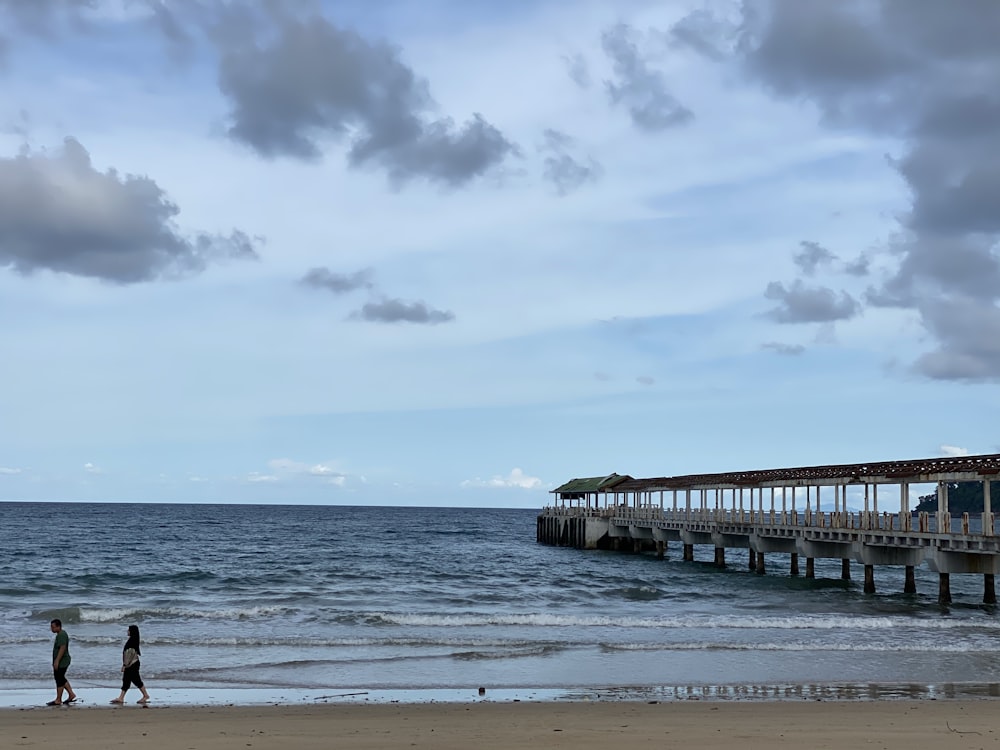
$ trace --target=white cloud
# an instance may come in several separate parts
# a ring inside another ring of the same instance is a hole
[[[941,445],[940,450],[943,455],[950,457],[960,457],[969,455],[969,450],[965,448],[948,445]]]
[[[279,481],[279,477],[274,475],[261,474],[256,472],[252,472],[247,476],[247,481],[251,483],[270,483]]]
[[[19,468],[0,467],[0,475],[14,475],[19,474],[23,471]]]
[[[471,480],[466,480],[461,483],[461,487],[510,488],[535,489],[542,486],[542,481],[538,478],[525,475],[523,471],[519,468],[514,468],[507,477],[499,476],[495,476],[488,480],[478,478]]]

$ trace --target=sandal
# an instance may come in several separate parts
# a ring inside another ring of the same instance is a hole
[[[58,701],[53,700],[46,703],[47,706],[58,706],[62,705],[62,703]]]

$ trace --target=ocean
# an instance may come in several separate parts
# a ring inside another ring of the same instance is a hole
[[[816,561],[816,580],[789,576],[787,555],[768,555],[768,574],[749,573],[746,553],[728,549],[726,570],[713,566],[714,549],[696,547],[696,562],[682,562],[679,544],[670,546],[667,557],[546,547],[535,542],[536,511],[521,509],[143,504],[0,503],[0,705],[18,705],[52,697],[50,618],[59,617],[72,638],[70,679],[83,700],[103,703],[117,694],[121,650],[129,623],[140,625],[143,641],[142,672],[155,702],[222,702],[234,700],[387,700],[773,698],[871,698],[1000,695],[1000,617],[995,606],[982,605],[982,577],[952,575],[952,605],[937,604],[937,574],[917,568],[917,594],[903,595],[903,568],[877,567],[875,595],[863,594],[861,566],[853,566],[854,580],[841,580],[841,561]]]

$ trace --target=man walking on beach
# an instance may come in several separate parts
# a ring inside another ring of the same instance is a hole
[[[69,634],[62,629],[61,619],[53,619],[50,623],[50,630],[55,634],[52,665],[56,688],[56,695],[55,700],[48,702],[47,706],[57,706],[63,704],[62,696],[64,689],[67,693],[67,699],[64,703],[71,704],[77,701],[77,697],[66,677],[66,672],[71,662],[71,657],[69,651]]]

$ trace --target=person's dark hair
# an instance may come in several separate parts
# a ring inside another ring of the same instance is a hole
[[[55,618],[51,620],[50,624],[54,625],[60,628],[62,627],[62,623],[60,619],[56,618]]]
[[[137,625],[128,625],[128,640],[126,644],[126,648],[133,647],[137,654],[141,654],[140,645],[140,633]]]

